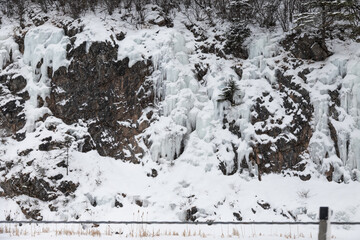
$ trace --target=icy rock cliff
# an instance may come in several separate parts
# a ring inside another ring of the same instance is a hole
[[[263,173],[280,172],[289,169],[302,172],[297,174],[303,179],[309,179],[311,172],[303,170],[313,163],[316,170],[327,176],[329,180],[344,181],[358,178],[359,162],[358,156],[359,124],[359,97],[357,93],[360,78],[357,53],[347,56],[336,53],[331,56],[328,50],[322,47],[323,52],[318,54],[316,49],[311,49],[311,53],[299,53],[298,49],[317,41],[304,36],[293,43],[287,39],[283,44],[290,52],[284,50],[280,44],[282,37],[272,33],[255,33],[247,42],[248,59],[227,58],[223,54],[204,51],[203,42],[215,37],[210,34],[198,34],[180,21],[175,21],[173,28],[145,29],[131,32],[118,39],[113,30],[102,29],[101,34],[95,34],[91,27],[78,26],[75,30],[69,32],[70,24],[63,29],[47,24],[29,29],[24,38],[24,55],[20,53],[17,45],[9,35],[1,37],[0,46],[2,50],[1,65],[5,66],[12,62],[1,77],[2,84],[8,89],[8,95],[2,94],[3,99],[11,97],[12,101],[3,101],[2,114],[2,136],[16,135],[19,141],[48,121],[46,127],[59,120],[68,125],[78,124],[86,129],[85,139],[79,136],[75,137],[79,150],[85,152],[95,149],[101,155],[134,162],[172,162],[176,159],[205,167],[217,166],[226,176],[245,171],[260,178]],[[238,88],[234,96],[234,102],[220,101],[221,93],[230,79],[234,80]],[[321,55],[321,62],[304,61],[293,57],[312,58],[314,54]],[[55,147],[40,147],[45,150]]]
[[[271,206],[279,218],[291,218],[293,213],[307,220],[313,216],[307,216],[297,203],[290,201],[291,214],[277,198],[267,205],[252,190],[256,184],[264,184],[269,189],[275,184],[266,182],[280,176],[266,174],[276,173],[282,176],[298,176],[303,180],[319,181],[324,184],[325,175],[329,181],[348,182],[360,179],[360,94],[360,54],[355,43],[328,42],[332,55],[320,45],[305,54],[298,49],[311,44],[312,39],[295,42],[295,46],[282,46],[283,35],[275,32],[262,32],[258,28],[246,42],[246,59],[241,59],[222,49],[224,32],[214,27],[209,31],[196,32],[199,28],[185,24],[186,17],[174,18],[171,27],[149,25],[142,29],[114,19],[88,19],[59,23],[57,27],[49,23],[36,27],[29,25],[16,38],[23,38],[24,48],[15,42],[10,30],[0,36],[0,132],[1,138],[0,193],[8,197],[28,217],[40,220],[44,215],[59,219],[89,219],[98,214],[114,212],[126,217],[147,207],[154,218],[164,219],[164,212],[170,212],[172,219],[188,220],[205,219],[232,219],[236,216],[253,220],[255,212],[262,217]],[[223,91],[232,80],[236,87],[230,102],[222,98]],[[291,183],[304,183],[311,188],[313,184],[292,178]],[[283,183],[293,192],[296,199],[296,189]],[[8,214],[16,218],[21,215]],[[258,183],[255,177],[263,181]]]

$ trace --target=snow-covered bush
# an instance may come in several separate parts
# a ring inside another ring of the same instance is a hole
[[[235,80],[231,79],[226,82],[226,86],[222,89],[222,93],[218,96],[221,97],[217,100],[221,102],[224,101],[228,101],[233,105],[235,105],[236,101],[236,97],[239,90],[240,90]]]

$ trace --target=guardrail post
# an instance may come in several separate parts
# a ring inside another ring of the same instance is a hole
[[[331,238],[330,223],[330,219],[331,213],[329,207],[320,207],[319,218],[319,231],[318,240],[330,240]]]

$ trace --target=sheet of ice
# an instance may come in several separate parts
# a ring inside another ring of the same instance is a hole
[[[309,149],[311,159],[319,165],[322,172],[329,171],[330,165],[335,168],[334,175],[341,178],[341,174],[346,182],[351,178],[358,179],[359,171],[359,159],[358,155],[359,135],[359,130],[360,126],[359,121],[360,99],[358,94],[360,87],[359,57],[350,45],[350,49],[343,49],[332,56],[322,65],[313,65],[317,67],[311,73],[307,75],[307,81],[311,87],[311,96],[314,107],[314,132],[310,142]],[[335,107],[336,111],[335,115],[329,109],[331,104],[335,104],[329,100],[334,97],[329,94],[334,91],[339,91],[339,105]],[[330,132],[329,123],[336,129],[337,142],[333,142]],[[335,145],[338,147],[339,156],[337,156]]]
[[[158,122],[152,125],[151,133],[149,136],[149,140],[152,144],[150,149],[152,158],[154,161],[158,161],[160,158],[164,158],[170,161],[175,159],[180,156],[183,145],[184,138],[187,131],[186,128],[179,125],[174,122],[171,118],[167,117],[161,117]]]
[[[353,121],[349,122],[345,118],[343,122],[347,122],[348,128],[346,132],[345,131],[346,136],[350,142],[350,146],[347,154],[345,154],[343,161],[349,169],[353,169],[358,170],[354,173],[359,177],[360,169],[360,159],[359,155],[360,137],[360,69],[360,56],[357,54],[347,63],[346,68],[347,75],[344,79],[343,87],[341,93],[341,106],[345,109],[346,113],[352,117]],[[342,142],[343,149],[348,146]],[[345,148],[343,150],[342,152],[346,152]]]
[[[185,28],[179,29],[172,29],[162,28],[155,32],[156,28],[150,30],[146,29],[128,32],[128,36],[119,44],[118,59],[129,58],[129,67],[138,61],[151,58],[154,68],[154,72],[150,78],[154,81],[154,90],[159,101],[161,117],[159,121],[149,127],[144,135],[151,136],[152,144],[150,150],[153,160],[157,161],[161,158],[172,160],[180,155],[184,144],[186,134],[190,134],[197,126],[197,116],[190,117],[190,113],[197,114],[202,108],[204,104],[212,104],[207,97],[201,104],[199,101],[199,95],[203,96],[203,93],[197,93],[202,89],[199,83],[195,78],[192,69],[194,64],[190,62],[190,54],[194,47],[192,38],[186,39],[184,37],[193,35]]]
[[[46,113],[50,113],[49,109],[46,106],[46,101],[44,107],[38,107],[38,97],[40,97],[44,100],[50,95],[50,88],[51,76],[48,75],[48,69],[51,68],[54,73],[60,66],[68,66],[69,62],[66,58],[66,47],[70,40],[64,34],[64,30],[47,24],[32,29],[27,32],[24,42],[24,52],[23,61],[25,65],[21,71],[22,75],[26,77],[27,81],[26,89],[30,95],[30,100],[26,102],[26,107],[25,105],[27,123],[25,129],[28,131],[33,131],[35,127],[35,122]]]
[[[257,57],[262,56],[265,58],[270,58],[275,56],[278,55],[279,51],[279,47],[277,45],[277,41],[279,38],[279,36],[274,37],[274,35],[267,33],[258,33],[253,35],[251,41],[249,45],[249,59],[253,59]]]
[[[9,25],[10,26],[5,26],[1,28],[0,35],[0,72],[5,67],[8,62],[9,64],[11,60],[14,61],[15,59],[15,62],[20,55],[21,55],[19,49],[18,45],[14,40],[12,37],[13,33],[13,26]]]

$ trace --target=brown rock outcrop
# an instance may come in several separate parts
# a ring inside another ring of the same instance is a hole
[[[142,132],[148,125],[148,120],[139,121],[144,109],[152,105],[154,98],[151,82],[146,80],[153,70],[150,61],[140,61],[129,67],[129,58],[117,61],[118,46],[114,46],[108,42],[94,42],[87,52],[85,42],[78,47],[69,51],[67,57],[73,60],[68,68],[61,67],[54,73],[50,98],[46,101],[53,114],[68,124],[77,123],[80,119],[88,124],[88,130],[100,155],[113,157],[137,162],[142,153],[142,149],[138,145],[135,136]]]
[[[0,186],[3,190],[6,196],[12,197],[24,194],[25,195],[39,199],[45,201],[49,201],[58,197],[55,193],[55,190],[51,187],[49,183],[43,179],[40,179],[36,177],[32,178],[31,179],[30,174],[25,174],[19,173],[16,177],[14,176],[10,178],[0,182]]]
[[[0,102],[1,100],[0,109],[0,136],[3,137],[15,136],[17,132],[23,128],[26,122],[24,108],[25,101],[29,99],[28,93],[22,90],[26,87],[26,80],[20,75],[16,76],[12,75],[2,75],[0,78]]]
[[[292,76],[284,76],[280,70],[276,70],[276,75],[279,85],[279,90],[282,94],[283,98],[283,105],[286,115],[292,118],[291,124],[281,128],[282,122],[281,118],[276,120],[275,125],[280,125],[269,129],[265,128],[257,130],[256,134],[260,135],[265,134],[269,136],[273,140],[266,143],[255,143],[253,147],[254,153],[249,157],[258,165],[259,173],[264,173],[279,172],[283,169],[291,169],[302,160],[300,156],[307,148],[312,134],[312,129],[310,123],[313,113],[313,106],[311,105],[309,93],[299,85],[292,82]],[[257,117],[253,117],[252,123],[261,122],[265,124],[267,120],[271,118],[271,115],[267,109],[261,103],[261,98],[259,98],[254,108]]]
[[[310,59],[316,61],[322,61],[324,60],[332,54],[328,49],[326,45],[322,43],[321,39],[305,34],[305,35],[301,37],[297,36],[297,34],[292,34],[287,36],[287,37],[282,43],[286,50],[288,50],[297,58],[306,59]]]
[[[253,149],[252,153],[248,156],[253,165],[257,165],[259,181],[261,178],[261,174],[265,173],[280,172],[284,169],[296,169],[298,164],[302,160],[301,155],[307,149],[312,133],[312,129],[310,124],[314,109],[311,103],[309,92],[293,81],[293,76],[284,76],[280,70],[276,70],[275,74],[278,83],[276,91],[281,96],[282,101],[278,103],[284,111],[287,118],[291,120],[285,123],[283,115],[276,115],[268,108],[275,99],[269,92],[265,91],[255,100],[255,104],[251,110],[252,114],[251,123],[255,128],[255,134],[260,137],[255,136],[250,144]],[[219,167],[226,176],[249,167],[245,159],[239,159],[236,153],[237,148],[233,144],[233,151],[235,155],[233,162],[234,168],[229,172],[226,168],[225,163],[220,163]],[[241,139],[241,131],[235,120],[225,115],[223,121],[223,129],[227,128],[232,133]]]

